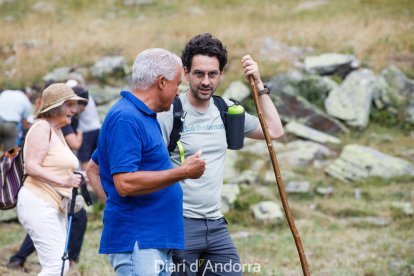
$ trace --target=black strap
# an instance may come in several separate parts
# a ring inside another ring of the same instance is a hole
[[[181,101],[177,95],[174,99],[173,104],[173,127],[170,136],[168,148],[168,151],[171,156],[172,152],[176,149],[176,143],[178,142],[180,138],[180,134],[183,128],[183,122],[186,114],[183,110],[183,109]]]
[[[220,113],[224,126],[226,122],[225,118],[225,114],[226,114],[228,110],[228,106],[223,98],[219,96],[213,95],[213,99],[214,103],[218,109]]]
[[[87,188],[87,184],[85,179],[82,173],[78,172],[73,172],[76,174],[80,175],[81,177],[81,182],[80,186],[81,190],[81,194],[84,199],[84,200],[88,207],[89,206],[93,204],[93,202],[91,196]]]

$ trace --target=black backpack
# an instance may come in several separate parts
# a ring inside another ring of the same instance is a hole
[[[183,109],[181,101],[177,95],[173,102],[173,127],[170,136],[170,141],[168,147],[168,151],[170,156],[175,149],[180,138],[183,128],[183,124],[186,114],[186,113]],[[223,123],[226,126],[225,114],[227,114],[228,106],[222,97],[213,95],[213,100],[220,113]]]

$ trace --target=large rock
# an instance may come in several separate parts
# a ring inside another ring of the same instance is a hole
[[[323,103],[329,92],[339,85],[334,81],[328,77],[324,77],[317,75],[311,74],[307,74],[297,70],[293,70],[285,73],[278,74],[271,79],[271,87],[272,91],[282,91],[287,93],[293,95],[301,96],[311,103],[321,107],[323,106]]]
[[[321,143],[327,143],[340,144],[341,142],[339,139],[333,136],[311,128],[299,123],[295,121],[292,121],[285,125],[285,130],[289,133],[293,134],[299,137],[307,139],[313,141]]]
[[[279,204],[273,201],[264,201],[257,204],[251,206],[251,209],[253,213],[255,219],[263,221],[272,221],[281,222],[283,219],[283,214],[282,209]]]
[[[381,74],[386,81],[390,89],[390,93],[393,98],[401,103],[402,102],[410,101],[410,102],[414,100],[414,80],[409,79],[406,75],[393,65],[392,64],[381,72]]]
[[[326,173],[334,177],[344,181],[353,181],[372,176],[387,178],[407,175],[414,176],[414,166],[408,161],[382,153],[374,149],[356,144],[346,145],[339,157],[325,169]]]
[[[247,98],[250,94],[250,88],[245,85],[242,81],[233,81],[225,91],[222,96],[225,98],[230,98],[235,100],[239,102],[241,102]]]
[[[362,69],[353,72],[349,75],[340,86],[330,92],[328,97],[325,101],[325,108],[329,114],[344,121],[351,126],[363,129],[368,125],[369,119],[369,114],[371,109],[372,101],[375,95],[384,93],[383,90],[387,88],[382,86],[378,80],[378,77],[370,70],[366,69]]]
[[[307,181],[289,181],[286,185],[285,189],[287,193],[298,194],[308,194],[310,191],[311,184]]]
[[[88,85],[86,86],[89,92],[93,97],[95,101],[98,106],[104,105],[110,102],[115,99],[119,99],[120,97],[120,92],[124,90],[130,91],[127,87],[123,87],[103,86],[99,86],[95,84],[91,84],[93,85]]]
[[[286,122],[297,121],[309,127],[331,134],[337,134],[343,132],[348,132],[347,128],[342,123],[313,105],[303,97],[280,91],[275,91],[270,94],[282,120]]]
[[[98,78],[102,78],[106,76],[108,76],[119,73],[119,74],[124,75],[125,75],[127,71],[126,68],[127,62],[125,57],[121,56],[107,56],[102,58],[95,62],[95,63],[90,69],[92,77],[93,76]]]
[[[337,74],[343,77],[347,75],[351,71],[359,67],[360,63],[358,59],[353,55],[334,53],[327,53],[317,56],[312,56],[306,57],[304,61],[305,65],[305,69],[310,72],[315,73],[322,75],[328,75]]]
[[[236,170],[235,165],[236,162],[238,157],[237,151],[231,150],[227,150],[226,155],[226,157],[224,167],[224,181],[227,182],[233,182],[235,178],[236,179],[239,174],[240,173]]]
[[[222,213],[227,213],[230,208],[236,200],[240,192],[240,188],[237,184],[231,183],[233,184],[227,184],[223,185],[222,189],[221,202],[221,209]]]
[[[273,142],[273,147],[276,153],[279,165],[283,168],[286,169],[293,167],[301,167],[306,166],[310,164],[316,160],[324,159],[333,155],[333,152],[327,147],[318,143],[307,141],[297,140],[286,144],[282,144],[277,142]],[[270,157],[268,151],[267,144],[263,141],[249,141],[243,149],[242,152],[261,157],[263,159],[267,158],[269,166],[271,164]],[[251,163],[251,160],[246,161]]]
[[[103,121],[107,113],[114,103],[118,102],[117,101],[120,97],[120,92],[123,90],[129,90],[129,88],[125,87],[100,86],[93,84],[95,85],[88,85],[87,87],[89,92],[93,97],[96,103],[99,116],[100,116],[101,121]]]
[[[269,152],[268,147],[266,141],[262,140],[246,139],[245,140],[244,146],[239,152],[260,156],[261,156],[265,155],[270,153]],[[281,142],[272,141],[272,145],[274,149],[278,152],[280,150],[284,147],[284,144],[280,143]]]
[[[388,85],[389,89],[389,97],[395,101],[389,102],[397,109],[404,110],[404,120],[411,123],[414,123],[414,80],[410,79],[396,67],[392,65],[382,71],[381,74],[385,80]]]
[[[303,167],[311,164],[316,160],[323,159],[332,156],[333,152],[327,147],[323,145],[314,142],[297,140],[286,144],[284,148],[278,153],[278,160],[280,164],[283,164],[283,166],[292,167]]]
[[[72,67],[59,67],[57,68],[43,76],[43,81],[45,82],[49,81],[64,82],[71,79],[76,80],[77,82],[82,84],[85,83],[85,77],[84,73],[81,68],[77,69]]]

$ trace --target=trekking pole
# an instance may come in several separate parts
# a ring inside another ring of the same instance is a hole
[[[287,220],[291,231],[294,238],[297,250],[299,255],[302,268],[304,275],[306,276],[310,275],[309,269],[299,233],[298,232],[293,219],[288,202],[287,196],[284,188],[284,184],[281,175],[276,155],[268,129],[266,122],[263,117],[263,115],[259,103],[258,94],[254,80],[252,76],[249,76],[249,80],[258,116],[265,138],[267,144],[273,167],[280,197]]]
[[[69,213],[68,224],[67,236],[65,246],[64,252],[62,258],[63,263],[62,264],[61,272],[61,276],[63,276],[64,270],[65,262],[68,258],[68,248],[70,237],[71,228],[73,215],[74,215],[74,209],[75,205],[76,197],[78,193],[78,189],[77,188],[73,188],[72,191],[72,197],[70,205],[70,209]]]

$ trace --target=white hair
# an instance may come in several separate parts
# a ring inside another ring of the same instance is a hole
[[[164,76],[166,79],[171,80],[176,76],[178,66],[182,67],[182,62],[180,58],[175,54],[171,52],[161,48],[151,48],[145,50],[138,54],[134,62],[132,70],[132,89],[147,90],[155,81],[159,76]]]

